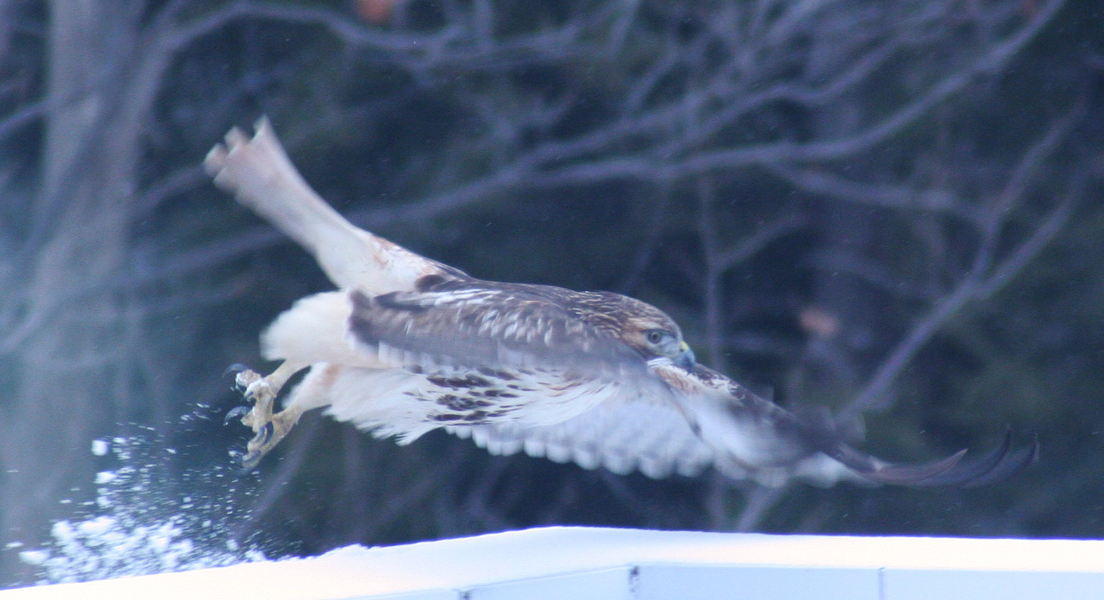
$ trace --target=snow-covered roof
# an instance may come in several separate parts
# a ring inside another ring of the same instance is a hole
[[[823,536],[672,532],[572,527],[553,527],[389,547],[345,547],[319,557],[243,564],[219,568],[82,583],[32,587],[0,592],[0,600],[71,598],[156,598],[160,600],[206,598],[254,598],[268,600],[321,600],[381,598],[409,600],[587,599],[632,600],[735,598],[885,600],[953,599],[1104,598],[1104,541]]]

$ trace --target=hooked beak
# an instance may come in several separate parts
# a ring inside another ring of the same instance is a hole
[[[696,359],[693,352],[687,343],[684,341],[679,344],[679,353],[673,361],[675,365],[683,369],[688,373],[692,372]]]

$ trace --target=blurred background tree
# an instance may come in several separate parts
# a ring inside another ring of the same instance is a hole
[[[246,430],[218,423],[238,399],[220,373],[231,362],[258,363],[258,331],[296,298],[331,287],[308,256],[210,185],[198,162],[227,129],[269,114],[300,169],[321,194],[355,222],[408,247],[483,278],[619,291],[658,305],[679,320],[702,361],[789,405],[816,404],[867,422],[867,449],[892,459],[915,460],[994,444],[1006,427],[1040,436],[1044,457],[1036,469],[982,489],[760,488],[715,475],[655,482],[521,457],[491,457],[467,442],[437,433],[403,449],[311,414],[249,480],[232,534],[243,540],[262,532],[270,554],[313,553],[348,543],[383,544],[547,524],[796,532],[1098,537],[1102,534],[1101,373],[1104,273],[1102,16],[1092,3],[1055,0],[811,0],[667,1],[369,0],[348,1],[0,0],[0,423],[0,575],[3,584],[34,579],[12,550],[44,539],[51,521],[70,516],[103,462],[89,451],[91,440],[142,433],[172,454],[170,488],[194,495],[187,473],[229,465],[226,449],[245,444]]]

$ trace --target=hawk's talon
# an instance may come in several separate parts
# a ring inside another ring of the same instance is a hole
[[[290,408],[274,415],[270,415],[266,421],[255,426],[257,433],[249,442],[247,446],[247,452],[242,459],[243,467],[252,468],[259,462],[262,457],[282,440],[298,420],[302,411],[294,408]]]
[[[243,425],[251,428],[254,432],[259,434],[264,426],[272,420],[272,407],[276,394],[267,381],[254,371],[243,371],[237,375],[236,380],[238,385],[244,388],[244,398],[255,405],[242,418]]]
[[[241,462],[243,469],[243,473],[247,473],[251,471],[256,467],[263,455],[258,452],[249,452],[243,456]]]
[[[235,377],[235,383],[240,387],[247,390],[252,384],[263,379],[261,375],[254,371],[247,369],[237,373]]]
[[[230,410],[224,417],[224,425],[228,425],[235,419],[243,416],[250,412],[250,408],[246,406],[239,406]]]
[[[233,363],[227,367],[221,376],[225,377],[232,374],[236,375],[242,372],[251,370],[248,366],[242,363]]]
[[[271,403],[275,396],[271,387],[265,380],[261,379],[251,383],[245,387],[243,394],[246,399],[254,403],[266,402]]]
[[[280,441],[297,421],[302,411],[294,409],[288,409],[273,415],[273,405],[279,389],[286,380],[286,375],[281,375],[279,370],[267,378],[249,369],[237,373],[235,380],[236,385],[243,389],[243,394],[246,400],[253,403],[252,407],[239,407],[231,410],[226,416],[227,422],[240,416],[242,424],[252,429],[255,435],[248,443],[247,451],[240,461],[246,469],[252,469],[268,451]]]
[[[272,438],[274,431],[274,427],[271,421],[264,424],[261,431],[256,435],[261,438],[261,446],[265,445]]]

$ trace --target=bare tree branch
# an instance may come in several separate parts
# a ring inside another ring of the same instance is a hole
[[[1007,216],[1004,211],[992,213],[992,224],[981,232],[984,237],[975,255],[973,267],[949,294],[939,299],[927,315],[918,321],[879,367],[862,390],[841,413],[843,419],[854,418],[860,413],[885,405],[884,395],[896,377],[912,359],[922,346],[928,342],[950,318],[957,314],[968,302],[986,297],[1006,282],[1009,275],[1019,270],[1049,243],[1067,221],[1084,190],[1084,181],[1068,189],[1065,196],[1028,238],[1018,246],[1016,250],[993,268],[1001,221]],[[999,196],[998,208],[1011,206],[1027,193],[1026,177],[1019,175],[1037,167],[1044,152],[1049,155],[1055,151],[1061,138],[1070,131],[1073,121],[1068,117],[1080,113],[1080,104],[1066,118],[1058,119],[1024,156],[1014,170],[1014,175]]]
[[[892,184],[875,184],[849,180],[822,169],[796,166],[788,164],[774,164],[766,166],[770,171],[796,187],[813,194],[830,197],[836,201],[858,203],[897,210],[932,212],[947,214],[969,221],[979,220],[978,209],[944,189],[916,189],[911,187]]]
[[[748,490],[745,505],[736,522],[734,530],[740,532],[747,532],[756,530],[769,510],[783,497],[786,491],[786,486],[778,487],[756,487]]]

